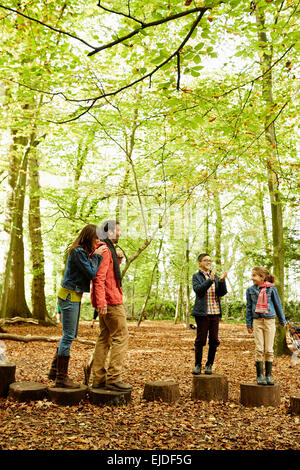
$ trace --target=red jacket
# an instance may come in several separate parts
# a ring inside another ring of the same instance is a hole
[[[95,308],[102,308],[108,305],[118,305],[123,304],[123,296],[121,288],[115,277],[112,255],[108,247],[107,250],[102,255],[103,259],[98,270],[96,275],[92,282],[91,297],[92,306]],[[106,245],[102,241],[97,247],[97,248],[101,245]],[[120,264],[123,259],[120,259]]]

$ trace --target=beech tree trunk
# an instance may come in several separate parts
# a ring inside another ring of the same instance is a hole
[[[270,245],[266,220],[263,201],[264,199],[263,191],[260,185],[259,188],[258,197],[261,216],[262,225],[264,242],[265,247],[265,251],[267,259],[267,261],[266,265],[267,269],[270,269],[272,264],[272,251]]]
[[[190,320],[190,281],[190,271],[189,267],[190,253],[190,244],[189,237],[187,237],[186,242],[186,316],[186,326],[187,330],[189,328]]]
[[[138,325],[139,327],[143,317],[143,314],[146,308],[151,295],[152,288],[154,281],[154,277],[158,267],[159,258],[162,246],[163,240],[164,239],[161,239],[158,251],[156,258],[156,261],[153,268],[149,285],[145,300],[140,312],[137,327]]]
[[[276,137],[274,120],[272,120],[272,110],[274,106],[273,93],[272,62],[272,43],[269,42],[266,31],[264,12],[260,7],[257,7],[256,14],[256,20],[259,27],[258,38],[261,45],[261,68],[263,73],[262,82],[262,88],[263,100],[266,108],[265,121],[265,137],[267,145],[267,160],[266,164],[267,168],[268,186],[271,206],[272,222],[273,256],[273,270],[276,280],[276,285],[281,301],[284,307],[284,261],[285,255],[283,231],[283,223],[282,204],[278,179],[278,151]],[[282,331],[281,327],[277,325],[275,344],[274,350],[276,355],[285,354],[289,354],[290,352],[287,346],[285,332]]]
[[[214,196],[214,206],[216,218],[215,227],[215,262],[218,274],[220,275],[221,261],[221,250],[222,228],[222,218],[220,200],[219,193],[215,193]]]
[[[45,323],[48,316],[45,294],[45,275],[44,268],[45,262],[42,236],[41,229],[40,198],[40,188],[38,167],[39,165],[35,150],[32,150],[29,160],[29,172],[30,194],[29,217],[29,232],[31,243],[31,253],[33,274],[31,291],[32,307],[32,311],[33,317],[37,319],[41,323]]]
[[[23,230],[23,217],[28,159],[31,143],[35,137],[33,133],[30,138],[23,136],[19,136],[14,131],[13,159],[12,159],[10,172],[11,176],[10,182],[11,186],[11,196],[8,202],[8,214],[7,219],[11,225],[7,227],[10,237],[9,246],[5,262],[1,300],[0,304],[1,316],[9,318],[13,316],[30,317],[31,313],[28,307],[25,296],[25,286]],[[13,172],[18,173],[13,176]]]
[[[182,266],[180,273],[178,289],[177,296],[176,309],[174,321],[175,325],[182,317],[183,309],[183,278],[184,266]]]

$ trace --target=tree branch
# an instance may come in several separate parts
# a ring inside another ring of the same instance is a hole
[[[180,55],[181,54],[177,53],[177,90],[181,89],[180,88]]]
[[[36,336],[28,335],[24,336],[7,333],[0,333],[0,340],[8,340],[15,341],[26,342],[26,343],[34,341],[51,342],[57,342],[62,338],[60,337]],[[89,340],[78,337],[74,340],[80,343],[95,345],[95,341],[91,340]]]
[[[64,124],[75,120],[82,116],[90,111],[90,110],[98,100],[109,96],[114,96],[127,89],[132,87],[137,84],[143,81],[147,78],[151,78],[155,73],[180,53],[181,49],[183,48],[190,38],[203,16],[206,10],[202,9],[200,14],[193,23],[188,33],[185,38],[175,52],[171,54],[168,58],[161,63],[151,71],[145,75],[122,87],[116,90],[111,92],[105,93],[99,96],[88,100],[93,102],[88,108],[77,116],[68,120],[64,121],[49,121],[58,124]],[[72,101],[80,101],[78,100],[69,100]]]
[[[10,11],[19,15],[25,18],[35,22],[57,33],[65,35],[81,42],[90,48],[95,49],[95,47],[91,45],[83,39],[77,36],[67,32],[48,25],[37,19],[27,15],[18,10],[8,7],[2,4],[0,4],[0,8]]]
[[[101,51],[114,46],[125,41],[138,34],[143,30],[147,28],[157,26],[165,23],[197,12],[201,12],[201,18],[208,8],[195,8],[187,11],[172,15],[162,19],[147,23],[144,23],[128,15],[123,15],[125,16],[139,22],[142,25],[126,35],[111,42],[102,46],[100,46],[89,53],[88,52],[88,56],[91,56]],[[118,14],[123,14],[111,10],[107,10],[107,11]]]
[[[96,5],[105,11],[118,15],[123,16],[136,22],[142,25],[144,25],[144,23],[140,20],[134,17],[130,14],[130,9],[128,15],[122,12],[115,11],[101,5],[101,0],[99,0],[98,5]]]

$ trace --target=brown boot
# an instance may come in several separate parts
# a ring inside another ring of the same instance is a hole
[[[58,348],[57,348],[56,352],[52,361],[48,375],[48,378],[51,380],[56,380],[57,368],[57,362],[58,352]]]
[[[73,389],[76,388],[80,388],[80,384],[75,384],[68,376],[68,367],[70,356],[58,356],[57,359],[57,371],[55,387],[60,388],[69,388]]]

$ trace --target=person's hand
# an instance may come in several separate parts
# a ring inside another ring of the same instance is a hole
[[[124,256],[121,250],[118,250],[116,253],[118,258],[122,259]]]
[[[107,306],[101,308],[97,308],[97,310],[99,317],[101,316],[103,317],[107,315]]]
[[[102,255],[106,250],[107,252],[107,246],[105,245],[101,245],[101,246],[97,248],[94,252],[95,253],[99,255]]]
[[[219,281],[223,281],[227,276],[227,274],[229,273],[225,272],[220,276]]]
[[[247,328],[249,334],[252,334],[253,332],[253,328]]]

